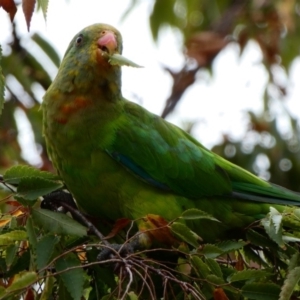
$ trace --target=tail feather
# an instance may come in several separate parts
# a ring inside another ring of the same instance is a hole
[[[269,186],[259,186],[254,184],[241,182],[233,182],[233,192],[232,194],[234,198],[247,200],[251,201],[267,203],[271,203],[279,205],[287,205],[300,206],[300,194],[281,187],[274,184],[270,184]]]

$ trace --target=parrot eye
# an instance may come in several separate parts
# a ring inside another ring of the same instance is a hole
[[[76,41],[76,45],[78,46],[82,43],[83,37],[81,34],[77,37]]]

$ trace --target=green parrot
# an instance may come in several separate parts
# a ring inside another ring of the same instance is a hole
[[[186,132],[138,105],[125,99],[121,91],[121,66],[134,64],[122,56],[122,38],[120,32],[112,26],[104,24],[95,24],[85,28],[76,35],[70,43],[55,79],[45,94],[42,106],[44,122],[43,129],[49,155],[55,167],[75,199],[80,209],[90,215],[113,222],[123,218],[137,220],[140,231],[157,228],[179,217],[185,210],[195,208],[210,214],[220,222],[205,219],[192,221],[187,225],[207,242],[212,241],[242,230],[248,225],[264,217],[272,206],[281,211],[288,205],[300,206],[300,195],[265,181],[236,165],[229,162],[207,149]],[[156,239],[163,241],[171,240],[163,229],[160,234],[149,234],[149,240]]]

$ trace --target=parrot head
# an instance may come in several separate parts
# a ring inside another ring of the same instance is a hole
[[[73,61],[73,67],[80,66],[95,66],[98,64],[103,67],[112,66],[118,66],[120,67],[125,65],[133,67],[140,67],[140,66],[121,55],[122,53],[122,37],[119,31],[111,25],[100,23],[98,24],[94,24],[87,27],[82,30],[76,35],[74,37],[70,43],[63,60],[66,61]]]
[[[76,88],[82,91],[89,91],[94,87],[99,86],[99,83],[111,82],[115,82],[115,90],[119,91],[121,84],[121,66],[125,66],[140,67],[122,55],[122,37],[120,33],[117,29],[110,25],[100,23],[88,26],[75,35],[69,45],[64,57],[53,85],[60,90],[66,92],[72,92]]]
[[[64,57],[64,61],[68,61],[72,60],[75,65],[72,66],[76,68],[76,67],[81,65],[90,66],[99,64],[103,66],[108,65],[110,57],[116,54],[121,55],[122,51],[122,38],[120,32],[115,28],[109,25],[100,23],[98,24],[94,24],[87,27],[82,30],[77,34],[74,37],[70,43],[68,48]]]

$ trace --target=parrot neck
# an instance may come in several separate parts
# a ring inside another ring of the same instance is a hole
[[[44,110],[48,114],[47,118],[52,120],[53,128],[49,131],[53,130],[53,136],[57,135],[57,130],[56,126],[62,126],[67,129],[67,124],[71,124],[84,128],[87,124],[95,122],[94,118],[104,120],[109,111],[111,117],[121,105],[123,98],[121,91],[121,68],[109,65],[106,69],[93,67],[87,64],[80,68],[69,68],[63,63],[54,81],[47,91],[44,97],[43,104]],[[83,125],[78,125],[80,123]]]
[[[53,83],[53,88],[58,91],[62,93],[67,94],[77,93],[83,96],[86,95],[92,95],[97,98],[106,101],[114,102],[122,99],[121,86],[121,71],[120,67],[108,65],[106,68],[98,68],[94,66],[86,65],[78,69],[72,69],[62,66],[59,71]]]

